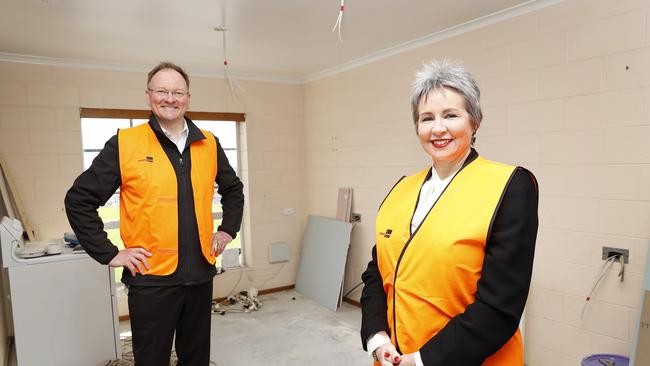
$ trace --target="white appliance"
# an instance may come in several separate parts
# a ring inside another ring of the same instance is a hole
[[[20,258],[17,254],[18,247],[25,247],[22,238],[23,229],[18,220],[3,217],[0,226],[0,242],[4,275],[8,284],[5,288],[8,313],[9,332],[14,335],[15,353],[19,366],[87,366],[104,365],[121,355],[119,336],[117,305],[113,271],[107,266],[101,265],[84,253],[74,253],[67,247],[60,254],[28,258]]]

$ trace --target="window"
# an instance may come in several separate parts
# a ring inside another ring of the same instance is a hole
[[[103,147],[106,141],[116,134],[118,129],[132,127],[148,122],[149,111],[94,109],[81,109],[81,122],[84,168],[87,169]],[[199,128],[210,131],[217,137],[231,165],[240,177],[239,163],[238,122],[243,122],[243,114],[221,113],[196,113],[187,113]],[[110,240],[121,249],[124,248],[119,231],[119,190],[99,209],[99,214],[103,221]],[[215,196],[213,202],[213,215],[215,231],[220,224],[222,219],[222,211],[220,203],[220,198],[215,189]],[[242,237],[240,232],[227,248],[242,248]],[[116,268],[116,278],[118,282],[121,277],[122,268]],[[221,256],[217,260],[217,266],[221,266]],[[240,254],[240,263],[242,258]]]

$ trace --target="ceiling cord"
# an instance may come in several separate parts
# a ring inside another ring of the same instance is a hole
[[[342,44],[342,39],[341,32],[342,22],[344,10],[344,6],[345,0],[341,0],[339,13],[337,19],[337,20],[332,30],[332,32],[336,31],[338,27],[338,33],[339,39]]]
[[[243,90],[242,88],[236,79],[234,79],[230,71],[230,66],[228,61],[227,46],[227,40],[226,33],[228,29],[226,25],[226,0],[222,0],[221,3],[222,7],[221,12],[221,26],[214,27],[214,30],[221,33],[222,37],[223,56],[224,58],[223,64],[224,70],[224,78],[228,81],[231,91],[231,92],[235,93],[239,90]]]

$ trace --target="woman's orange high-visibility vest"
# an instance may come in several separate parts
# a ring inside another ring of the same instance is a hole
[[[392,341],[405,354],[416,352],[454,317],[464,312],[467,306],[475,301],[478,280],[480,280],[488,231],[502,195],[515,168],[478,157],[457,173],[412,237],[410,229],[412,216],[418,201],[419,191],[428,173],[428,169],[403,179],[394,187],[380,208],[376,222],[377,260],[387,296],[388,318]],[[484,365],[494,365],[523,366],[523,342],[518,329],[511,339],[499,350],[485,360]],[[400,257],[405,246],[404,254]]]

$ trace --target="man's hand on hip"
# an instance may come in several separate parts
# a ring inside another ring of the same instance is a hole
[[[137,247],[120,250],[118,254],[109,262],[109,266],[114,267],[126,267],[131,272],[132,276],[135,276],[137,271],[142,274],[145,272],[145,267],[147,270],[151,268],[146,258],[153,256],[150,252],[140,247]]]
[[[225,249],[226,245],[232,241],[233,239],[228,233],[221,231],[212,234],[212,243],[210,255],[219,256]]]

